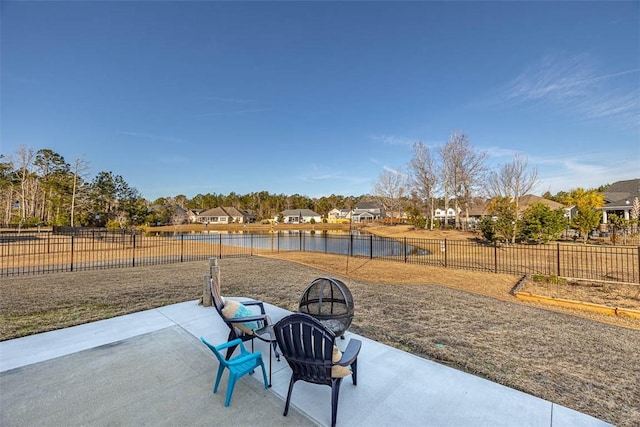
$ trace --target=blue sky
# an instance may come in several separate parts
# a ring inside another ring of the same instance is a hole
[[[537,194],[605,184],[640,177],[640,2],[198,2],[108,1],[30,2],[2,1],[1,8],[1,95],[0,152],[11,156],[22,145],[36,149],[51,148],[70,162],[80,157],[90,164],[90,178],[105,170],[121,176],[150,200],[163,196],[262,191],[318,197],[333,194],[358,196],[369,192],[384,169],[405,169],[411,158],[413,141],[420,141],[437,150],[455,130],[467,133],[474,148],[489,151],[491,165],[500,165],[520,152],[538,169],[540,181]]]

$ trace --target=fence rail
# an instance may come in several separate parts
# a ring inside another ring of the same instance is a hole
[[[486,244],[465,241],[406,238],[399,240],[363,234],[339,235],[326,233],[284,232],[265,234],[188,234],[148,236],[123,232],[90,231],[85,233],[20,232],[0,234],[0,277],[8,276],[156,265],[161,264],[206,260],[211,257],[246,257],[264,253],[274,253],[290,251],[317,252],[450,268],[512,274],[531,274],[613,282],[640,283],[640,247],[602,246],[557,243],[542,245],[512,244],[508,245]]]

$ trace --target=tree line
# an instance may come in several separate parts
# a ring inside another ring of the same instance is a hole
[[[603,192],[607,185],[594,189],[573,188],[568,192],[561,191],[554,196],[547,192],[542,196],[572,209],[567,213],[562,208],[554,210],[542,203],[537,203],[522,209],[520,204],[523,197],[531,193],[539,184],[537,168],[529,166],[527,158],[517,154],[509,161],[497,167],[490,167],[487,162],[488,152],[477,149],[470,144],[469,135],[454,131],[444,145],[433,149],[420,142],[413,143],[413,155],[407,166],[383,170],[374,186],[374,195],[392,215],[399,215],[404,211],[412,222],[420,227],[448,226],[451,221],[456,229],[475,225],[485,238],[492,241],[501,240],[510,242],[523,241],[540,243],[559,239],[561,234],[571,228],[586,241],[590,232],[599,226],[602,214],[601,208],[604,204]],[[636,197],[629,221],[611,213],[609,218],[612,224],[620,230],[637,230],[640,202]],[[483,206],[485,215],[478,222],[470,220],[470,209]],[[436,221],[435,210],[443,207],[445,214],[443,221]],[[455,214],[453,218],[447,218],[450,206]]]
[[[121,176],[109,171],[101,171],[90,179],[88,162],[83,159],[67,162],[62,155],[49,149],[35,150],[22,145],[13,156],[0,155],[0,225],[11,227],[23,227],[64,225],[121,228],[152,224],[173,224],[186,222],[185,210],[204,210],[221,206],[253,211],[257,219],[272,218],[285,209],[310,209],[325,217],[334,208],[352,210],[362,201],[378,201],[391,217],[402,218],[419,227],[451,226],[464,229],[471,224],[469,213],[474,204],[486,203],[488,215],[476,225],[487,239],[544,241],[553,240],[569,226],[585,234],[598,227],[601,212],[596,209],[603,206],[602,188],[586,190],[579,188],[553,195],[546,193],[544,197],[576,208],[577,212],[569,225],[562,211],[552,211],[546,206],[534,206],[521,213],[520,200],[538,185],[537,169],[529,167],[526,157],[515,155],[512,160],[496,168],[490,168],[487,162],[488,153],[472,147],[468,135],[455,132],[443,146],[433,149],[420,142],[414,143],[412,157],[405,168],[385,169],[374,183],[372,193],[358,196],[333,195],[313,198],[298,194],[274,194],[264,191],[241,194],[199,194],[192,198],[182,195],[162,197],[152,201],[147,200]],[[442,208],[446,213],[451,207],[456,214],[452,218],[436,221],[435,208]]]
[[[89,175],[89,163],[81,158],[68,163],[63,156],[50,149],[35,149],[23,146],[12,156],[0,155],[0,224],[5,227],[64,226],[90,226],[122,228],[148,224],[166,224],[186,221],[185,209],[204,210],[221,206],[253,211],[258,219],[271,218],[286,209],[310,209],[324,215],[334,208],[353,209],[359,201],[370,199],[368,195],[356,196],[331,195],[326,197],[312,198],[298,194],[288,195],[271,193],[264,191],[241,195],[233,192],[226,195],[213,193],[199,194],[192,198],[182,195],[159,198],[153,201],[146,200],[138,190],[127,183],[123,177],[110,171],[100,171],[91,179]]]

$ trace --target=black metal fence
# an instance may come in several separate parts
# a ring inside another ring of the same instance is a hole
[[[158,235],[149,236],[133,233],[96,230],[80,233],[23,232],[0,234],[0,277],[7,276],[156,265],[161,264],[206,260],[211,257],[246,257],[263,253],[275,253],[289,251],[315,252],[451,268],[499,273],[540,275],[615,282],[640,283],[640,247],[604,246],[554,243],[543,245],[527,245],[519,244],[501,245],[452,240],[410,239],[399,240],[364,234],[335,234],[320,232],[283,232],[264,234],[234,233]]]

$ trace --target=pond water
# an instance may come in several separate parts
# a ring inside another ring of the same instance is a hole
[[[346,255],[379,257],[390,256],[417,255],[428,255],[429,251],[412,246],[396,240],[363,233],[333,232],[293,231],[282,231],[277,233],[245,233],[241,232],[233,233],[216,233],[188,234],[180,237],[187,240],[209,241],[213,243],[246,248],[263,249],[274,251],[304,251]]]

